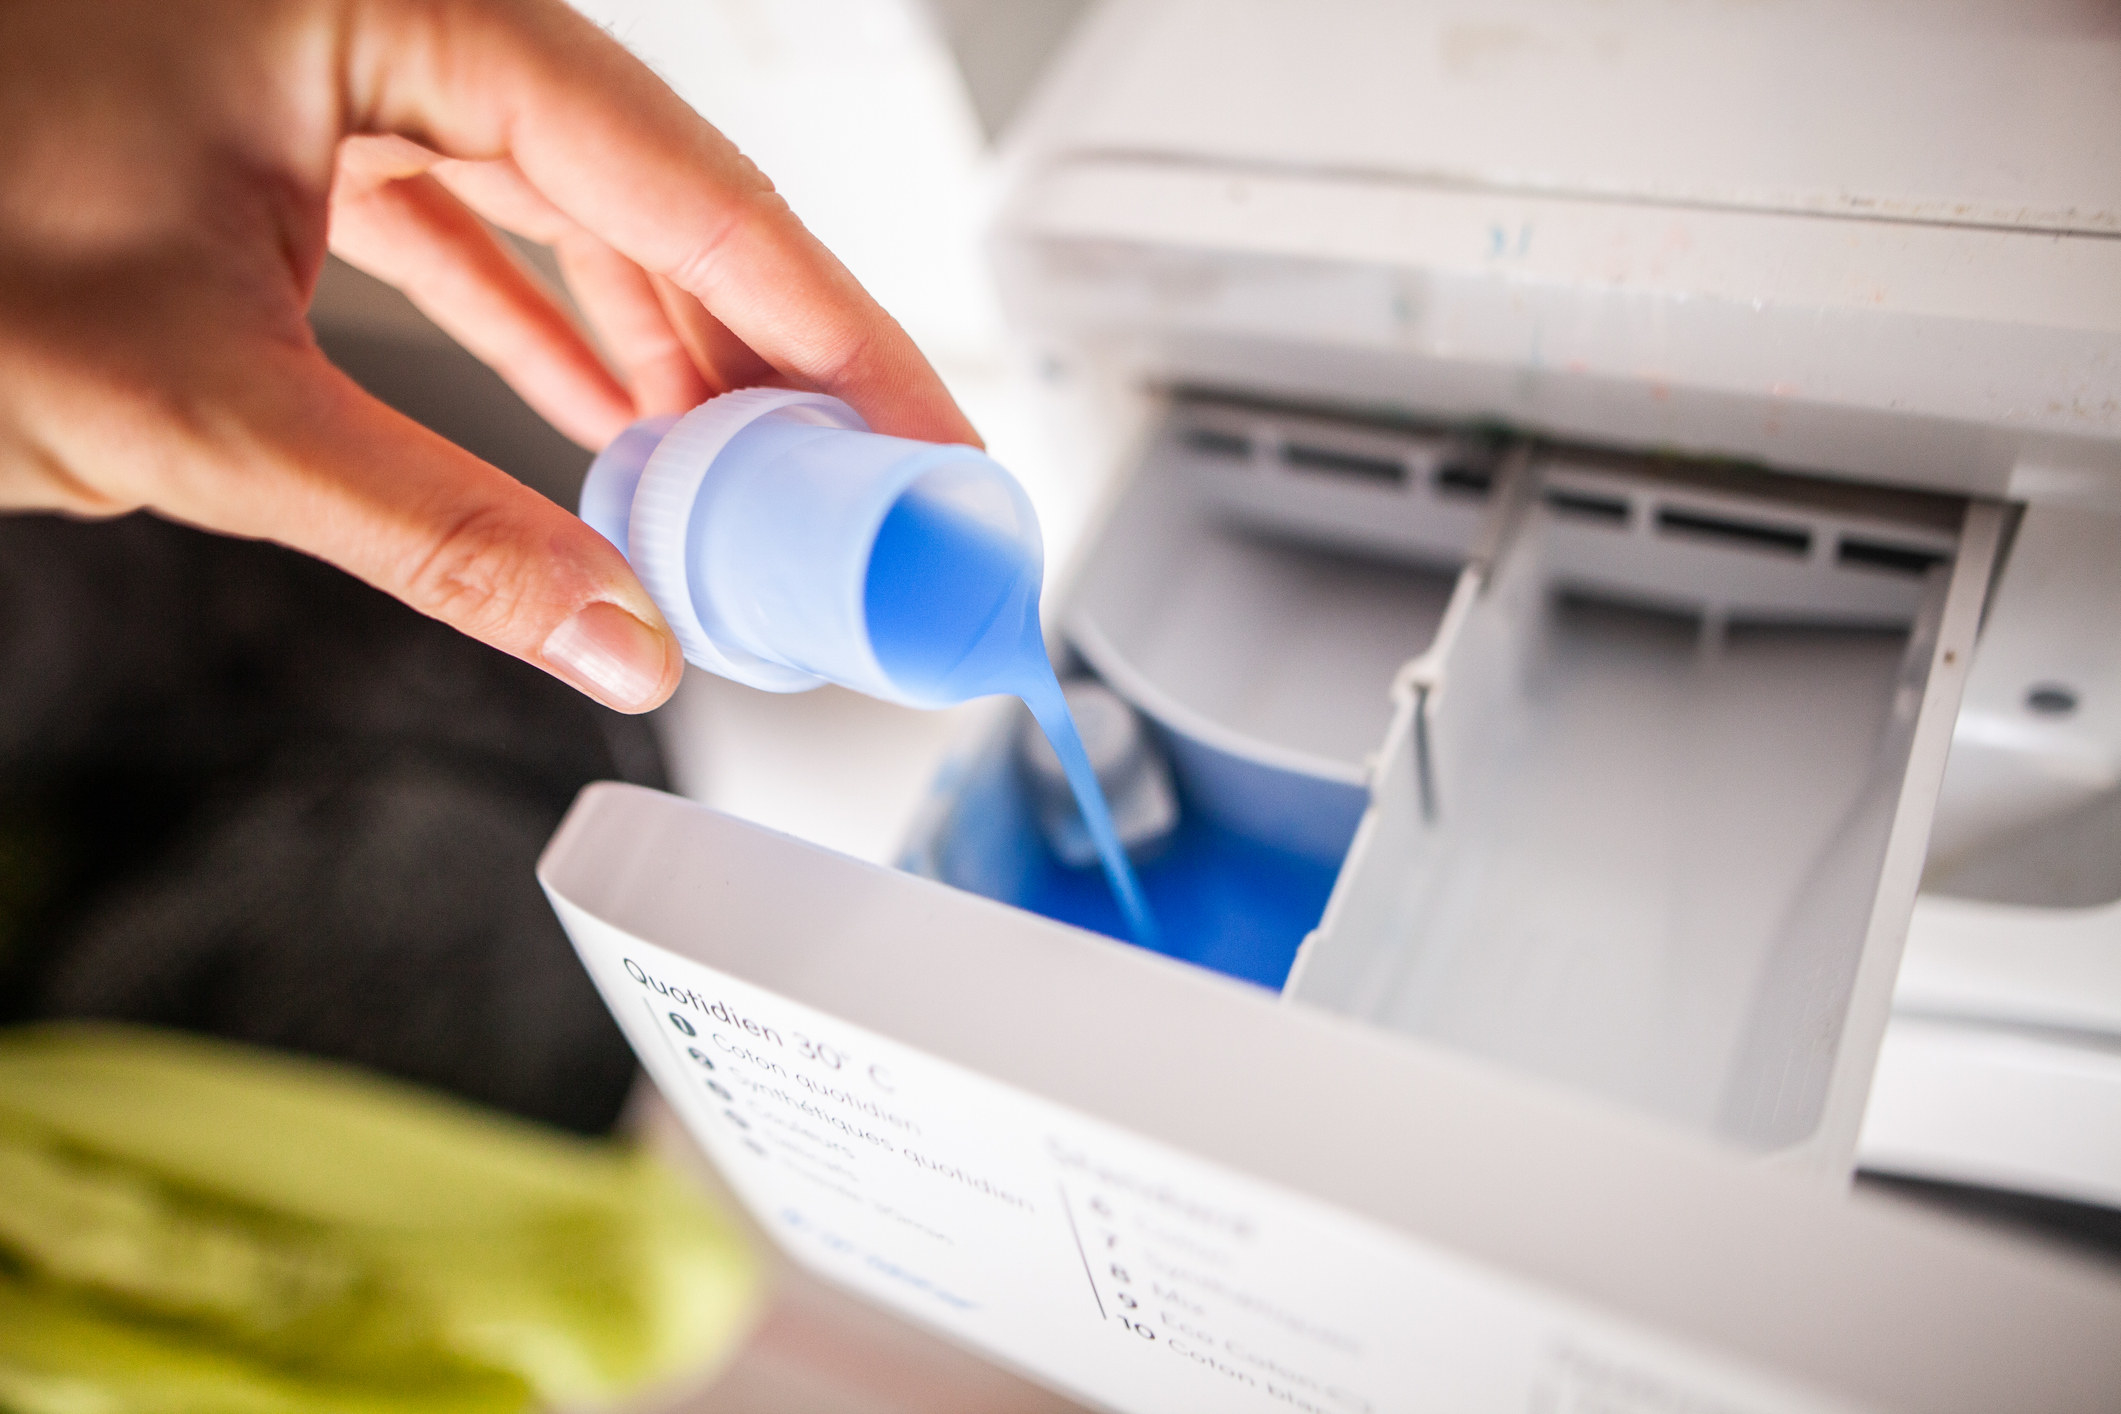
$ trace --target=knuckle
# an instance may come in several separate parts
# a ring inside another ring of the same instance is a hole
[[[533,591],[531,557],[522,553],[519,518],[500,507],[485,505],[467,509],[448,519],[433,535],[405,578],[404,597],[417,609],[480,638],[514,650],[525,647],[537,601]]]
[[[878,330],[868,326],[858,326],[848,330],[831,348],[822,351],[817,375],[825,386],[833,388],[846,388],[863,381],[876,355],[879,341]]]
[[[669,278],[680,287],[701,297],[718,282],[717,271],[735,248],[757,239],[773,240],[777,229],[795,220],[791,207],[748,159],[739,156],[750,179],[748,190],[733,199],[721,222],[703,234],[669,271]]]

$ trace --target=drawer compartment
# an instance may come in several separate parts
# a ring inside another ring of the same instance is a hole
[[[1213,402],[1183,404],[1159,431],[1078,569],[1061,620],[1066,641],[1089,668],[1161,726],[1183,783],[1204,811],[1246,835],[1338,867],[1365,806],[1365,770],[1391,719],[1388,685],[1399,666],[1431,646],[1464,564],[1488,519],[1486,498],[1436,494],[1438,472],[1465,459],[1456,438],[1427,431],[1333,430],[1319,421],[1258,415]],[[1371,470],[1318,469],[1333,457]]]
[[[1733,468],[1362,427],[1334,442],[1316,420],[1182,402],[1157,436],[1075,579],[1062,619],[1073,652],[1158,726],[1189,816],[1214,823],[1217,848],[1282,850],[1317,864],[1309,894],[1274,918],[1271,940],[1245,932],[1273,909],[1242,895],[1170,951],[1324,1008],[1613,1101],[1699,1135],[1845,1173],[1999,526],[1995,507]],[[1003,727],[965,756],[913,837],[912,866],[945,882],[1117,934],[1116,920],[1051,906],[1051,878]],[[1285,447],[1403,471],[1401,476],[1288,466]],[[1480,447],[1481,492],[1437,490],[1443,469],[1473,465]],[[1083,873],[1076,897],[1101,905],[1102,881]]]
[[[1700,474],[1550,453],[1536,463],[1512,537],[1444,651],[1408,675],[1368,816],[1327,917],[1290,982],[1295,997],[1504,1063],[1750,1149],[1791,1151],[1845,1173],[1918,871],[1960,683],[1996,545],[1997,511],[1887,495],[1867,498],[1786,478]]]
[[[1185,408],[1161,429],[1078,572],[1062,619],[1074,670],[1094,673],[1143,713],[1171,770],[1182,804],[1182,826],[1167,849],[1140,867],[1169,954],[1278,990],[1303,939],[1319,921],[1368,800],[1367,769],[1391,722],[1390,682],[1401,665],[1431,648],[1488,513],[1486,496],[1434,495],[1435,477],[1471,454],[1443,433],[1367,431],[1335,441],[1316,423],[1281,432],[1215,404]],[[1062,869],[1043,845],[1016,752],[1024,726],[1021,710],[1005,713],[947,772],[904,857],[909,868],[961,888],[1115,936],[1125,933],[1104,881],[1094,869]],[[1252,463],[1286,437],[1310,460],[1361,460],[1369,471],[1286,469],[1277,452],[1264,474]],[[1309,509],[1276,534],[1268,530],[1292,494]],[[1375,474],[1387,464],[1405,469],[1405,478]],[[1350,554],[1347,527],[1364,528]],[[1280,486],[1282,476],[1322,486]]]

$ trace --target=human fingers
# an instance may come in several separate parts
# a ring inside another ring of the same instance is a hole
[[[437,324],[487,364],[565,435],[590,448],[600,447],[635,416],[632,400],[558,303],[470,211],[420,166],[434,159],[410,144],[387,139],[355,138],[343,143],[331,198],[330,244],[344,259],[400,289]]]
[[[445,160],[434,165],[433,175],[487,221],[554,248],[570,292],[633,396],[636,417],[682,412],[737,384],[703,377],[666,312],[649,275],[554,206],[525,179],[511,160],[480,162]]]
[[[358,11],[347,48],[349,102],[357,127],[414,134],[448,156],[481,161],[509,155],[534,187],[568,216],[637,264],[697,298],[738,341],[791,381],[844,396],[879,430],[932,440],[975,441],[977,436],[908,336],[804,228],[755,167],[617,43],[556,0],[511,4],[480,0],[434,5],[411,0],[373,0]]]
[[[674,364],[681,360],[692,375],[682,379],[694,400],[666,410],[681,411],[704,397],[739,387],[788,382],[788,377],[746,344],[695,297],[664,276],[648,274],[576,222],[530,183],[511,159],[482,162],[446,160],[435,165],[434,175],[489,221],[560,249],[569,261],[570,286],[622,367],[631,371],[634,359],[643,360],[645,374],[679,376]]]
[[[579,232],[563,238],[554,249],[571,292],[593,324],[632,392],[638,417],[683,412],[730,386],[710,383],[667,316],[649,275],[592,234]]]
[[[157,477],[146,501],[167,513],[202,526],[282,543],[330,561],[458,630],[545,669],[614,709],[638,713],[667,699],[682,670],[682,655],[667,625],[617,550],[584,523],[504,473],[371,398],[314,351],[254,350],[240,364],[249,374],[241,393],[226,399],[209,442],[178,440],[173,454],[196,465]]]
[[[668,322],[693,362],[710,384],[722,389],[789,381],[784,374],[750,347],[694,297],[664,276],[649,276],[651,287]]]
[[[570,285],[580,302],[604,317],[596,323],[603,334],[607,323],[626,333],[628,350],[659,359],[684,358],[694,373],[701,397],[743,386],[788,381],[785,375],[736,336],[695,297],[664,276],[648,274],[577,223],[530,184],[512,160],[484,162],[447,161],[437,164],[434,174],[488,220],[568,252],[587,280]],[[614,355],[626,366],[626,354],[614,348]]]

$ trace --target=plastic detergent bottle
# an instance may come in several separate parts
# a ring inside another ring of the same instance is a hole
[[[1043,643],[1039,614],[1044,552],[1035,514],[1019,484],[997,462],[972,447],[926,443],[875,434],[844,401],[816,393],[750,388],[721,395],[680,417],[643,420],[623,432],[595,459],[583,487],[579,514],[626,555],[694,664],[753,687],[791,693],[834,682],[889,701],[930,709],[1001,692],[1021,698],[1051,743],[1135,939],[1153,945],[1155,929]]]

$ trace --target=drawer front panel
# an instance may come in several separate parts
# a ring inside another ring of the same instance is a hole
[[[2030,1255],[1953,1235],[1909,1215],[1821,1193],[1607,1108],[925,880],[850,860],[654,792],[607,785],[586,792],[549,850],[540,875],[580,952],[651,1073],[766,1229],[799,1260],[986,1353],[1123,1414],[1256,1408],[1525,1410],[1607,1406],[1629,1388],[1690,1408],[2110,1408],[2121,1387],[2121,1290]]]

